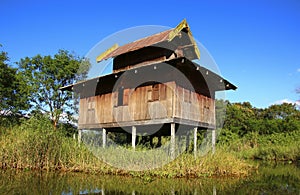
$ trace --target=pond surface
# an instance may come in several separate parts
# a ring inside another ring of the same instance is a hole
[[[257,173],[255,173],[250,177],[245,179],[237,178],[215,178],[181,179],[168,179],[134,178],[115,176],[106,176],[78,173],[54,173],[23,171],[19,172],[11,171],[0,171],[0,194],[59,194],[63,195],[84,194],[296,194],[300,195],[300,167],[295,165],[274,164],[270,165],[261,165]]]

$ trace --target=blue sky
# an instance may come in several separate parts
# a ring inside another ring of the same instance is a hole
[[[294,90],[300,86],[300,1],[296,0],[276,1],[259,0],[245,1],[163,1],[106,1],[102,4],[100,0],[88,1],[54,0],[50,1],[32,0],[23,1],[19,0],[1,0],[0,5],[0,16],[2,20],[0,35],[0,42],[3,46],[3,50],[7,51],[12,62],[19,61],[19,59],[27,56],[31,57],[37,54],[48,55],[54,54],[60,49],[66,49],[75,52],[79,55],[83,56],[96,44],[104,38],[118,31],[131,27],[143,25],[158,25],[175,27],[182,19],[186,18],[191,28],[194,37],[204,45],[217,63],[222,75],[239,87],[236,91],[230,91],[226,92],[226,98],[232,102],[241,102],[248,101],[256,107],[266,107],[274,103],[285,101],[295,102],[300,96]]]

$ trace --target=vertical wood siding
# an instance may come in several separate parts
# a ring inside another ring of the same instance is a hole
[[[168,83],[155,85],[154,92],[159,94],[157,99],[157,94],[153,95],[153,87],[152,85],[140,87],[133,89],[124,89],[123,105],[118,106],[118,92],[116,92],[80,99],[79,120],[79,125],[92,124],[104,124],[118,122],[123,122],[170,118],[174,117],[196,121],[212,124],[215,124],[215,109],[214,100],[210,98],[188,90],[176,85],[174,81]]]

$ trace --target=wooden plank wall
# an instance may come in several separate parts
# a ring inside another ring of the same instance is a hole
[[[123,122],[170,118],[174,117],[196,121],[212,124],[215,124],[215,109],[214,100],[207,97],[175,85],[175,81],[163,84],[159,84],[160,95],[160,99],[156,101],[152,101],[152,86],[145,86],[134,89],[125,89],[123,94],[128,94],[128,105],[117,106],[118,100],[118,92],[104,94],[92,97],[84,98],[80,100],[79,119],[79,123],[81,126],[85,124],[104,124],[118,122]],[[126,93],[125,90],[129,90]]]
[[[210,124],[215,124],[215,104],[214,99],[208,97],[197,93],[192,91],[190,91],[179,86],[176,86],[176,93],[174,94],[175,110],[174,116],[179,118],[191,120]]]
[[[125,89],[123,92],[128,94],[128,105],[117,106],[118,98],[118,92],[116,92],[80,99],[79,118],[79,124],[83,125],[87,124],[124,122],[146,120],[167,118],[171,118],[173,114],[172,106],[173,90],[174,82],[171,82],[163,84],[159,84],[159,89],[165,91],[160,91],[161,95],[163,98],[162,100],[152,101],[152,85],[148,86],[139,87],[135,89]],[[124,91],[128,90],[127,92]]]

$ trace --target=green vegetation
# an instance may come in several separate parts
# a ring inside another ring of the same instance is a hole
[[[17,69],[10,66],[9,63],[9,58],[7,52],[3,51],[0,51],[0,121],[1,125],[6,124],[10,124],[8,123],[14,122],[18,115],[19,111],[24,109],[28,109],[27,102],[27,98],[26,96],[22,96],[20,92],[21,90],[20,81],[18,76]],[[5,117],[8,115],[12,115],[15,117]],[[2,47],[1,43],[0,45],[0,49]]]
[[[77,169],[82,170],[86,168],[86,166],[91,165],[94,160],[93,156],[91,156],[87,149],[79,145],[73,140],[65,136],[62,131],[54,131],[50,120],[43,118],[32,117],[32,118],[18,126],[11,128],[1,128],[0,139],[1,148],[0,149],[1,167],[4,168],[30,169],[51,170],[61,169],[62,170],[72,170],[76,171]]]
[[[140,177],[146,180],[151,180],[152,177],[172,178],[179,177],[224,176],[232,176],[241,177],[249,174],[253,167],[231,154],[221,150],[215,155],[207,155],[206,157],[195,159],[192,154],[184,154],[180,156],[175,160],[163,167],[152,170],[142,171],[138,172],[121,170],[110,166],[102,162],[91,153],[83,144],[81,145],[75,140],[63,134],[62,130],[58,129],[54,131],[51,121],[43,117],[34,117],[17,126],[12,129],[1,128],[0,135],[0,159],[2,169],[8,168],[12,168],[30,170],[54,170],[67,171],[86,172],[104,174],[120,175],[135,176]]]
[[[53,56],[45,56],[37,55],[31,58],[27,57],[19,61],[18,76],[21,87],[20,93],[27,97],[31,111],[37,112],[48,113],[50,116],[55,128],[57,126],[58,122],[62,117],[62,113],[65,113],[70,118],[75,110],[73,100],[74,100],[73,93],[68,91],[64,92],[60,91],[60,88],[74,83],[86,78],[87,72],[90,66],[89,61],[83,58],[77,56],[65,50],[59,50],[58,53]]]
[[[220,134],[218,144],[227,151],[233,153],[237,156],[246,159],[274,160],[275,161],[291,161],[289,162],[300,160],[300,112],[295,105],[286,103],[279,105],[273,105],[265,109],[258,109],[254,108],[248,103],[238,103],[234,104],[229,104],[227,108],[227,118],[225,121],[224,128]]]
[[[230,144],[224,144],[223,148],[227,151],[231,151],[231,153],[235,153],[239,157],[246,159],[255,159],[273,161],[290,161],[288,162],[296,161],[300,159],[300,131],[293,131],[295,132],[281,133],[275,133],[268,135],[260,135],[257,133],[250,133],[246,135],[242,138],[234,138]],[[227,133],[229,132],[222,132],[222,136]],[[231,134],[230,136],[235,136]]]

